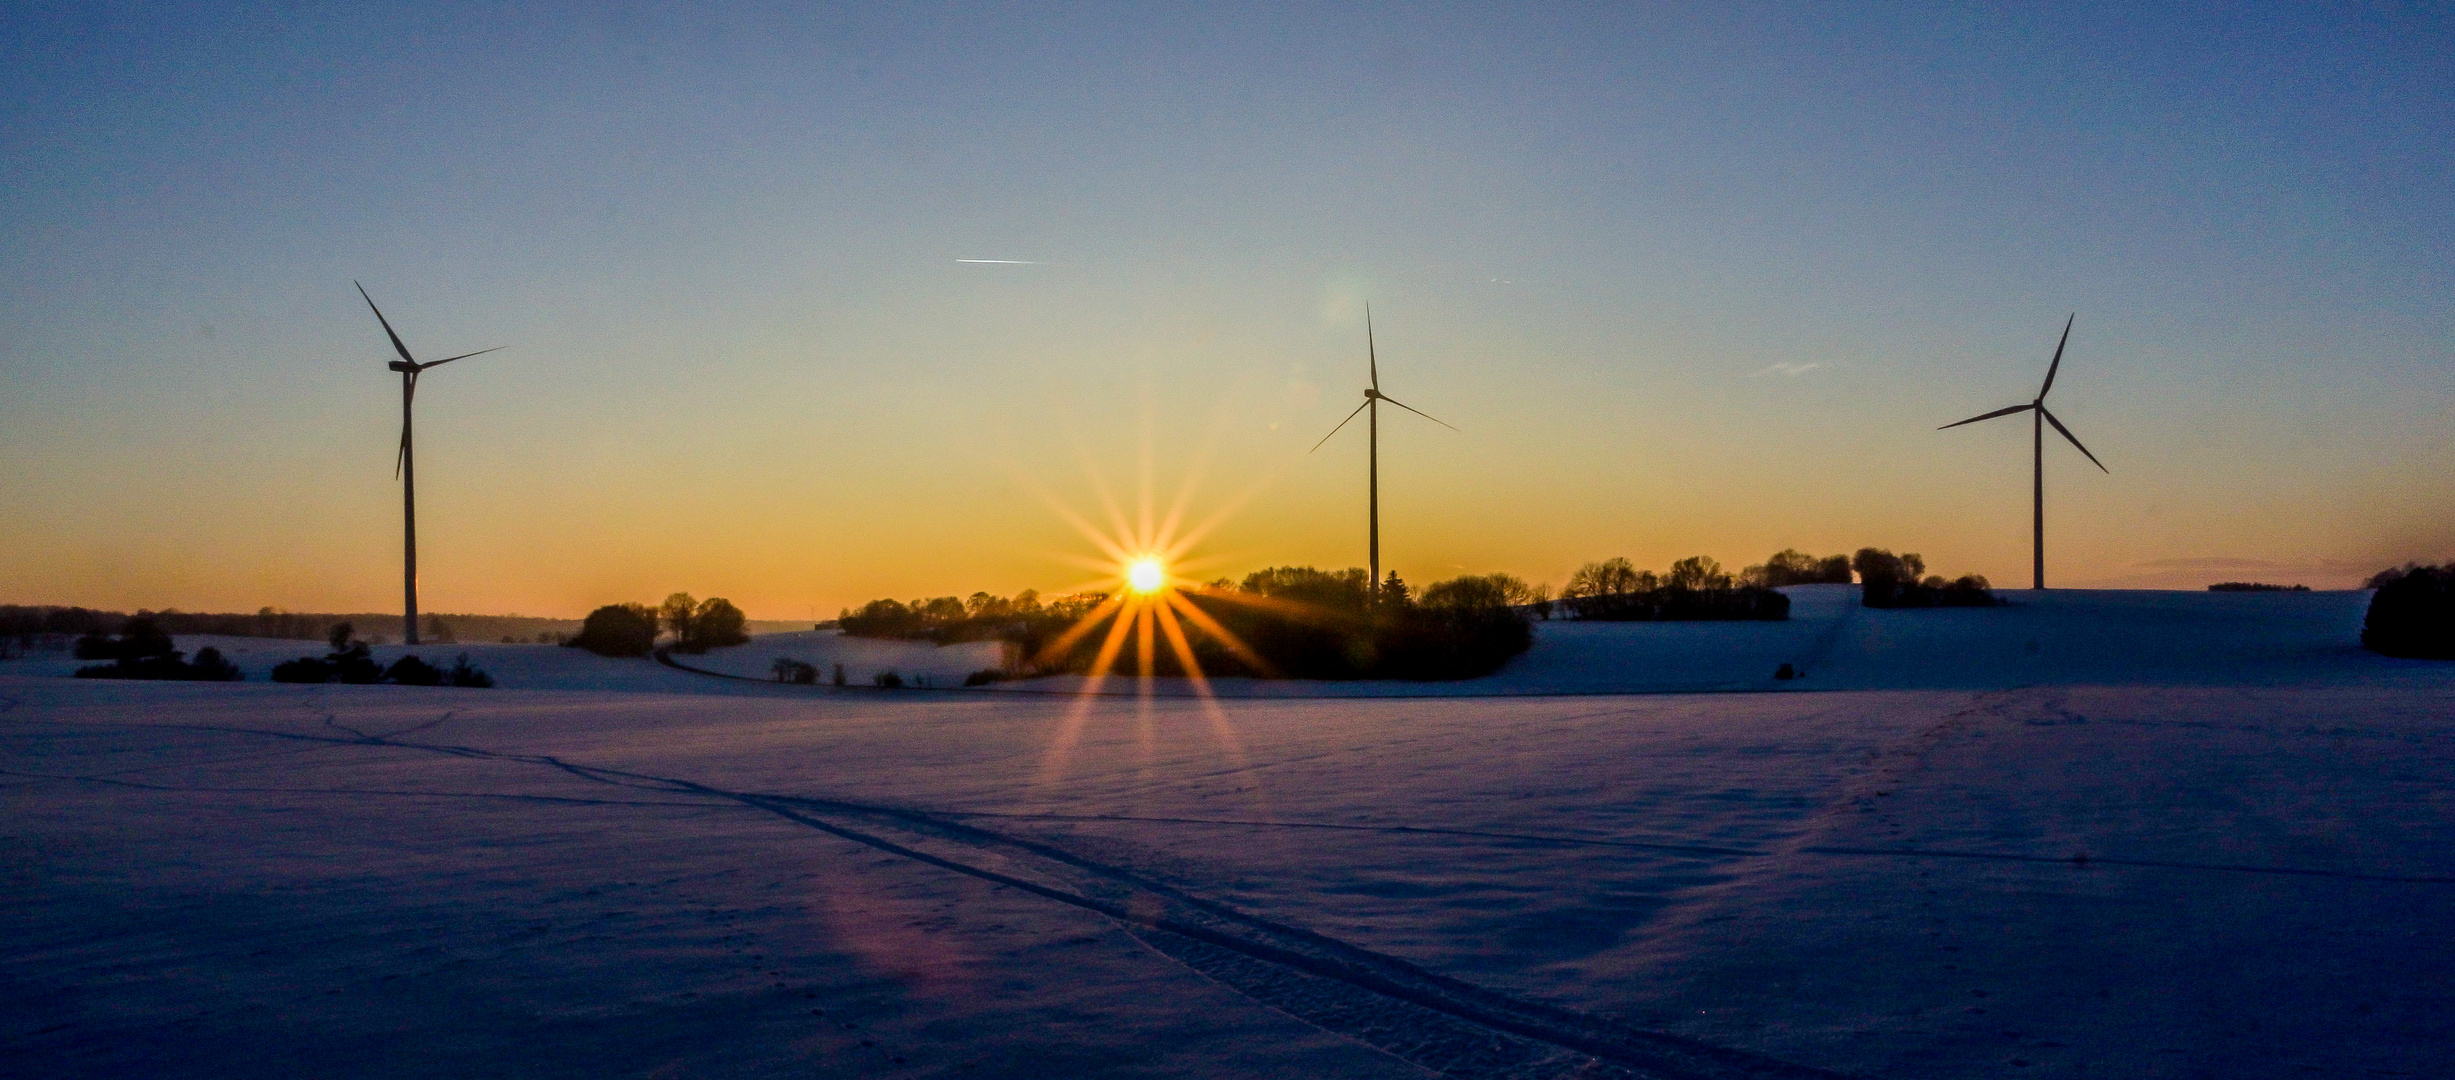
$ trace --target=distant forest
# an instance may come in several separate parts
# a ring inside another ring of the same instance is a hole
[[[345,623],[368,629],[401,626],[400,613],[294,613],[266,606],[254,614],[181,612],[174,610],[123,612],[68,606],[0,605],[0,634],[23,643],[36,636],[80,636],[91,633],[117,633],[133,617],[148,618],[165,633],[173,635],[214,635],[310,641],[325,641],[334,626]],[[515,641],[553,643],[578,631],[581,620],[517,616],[433,613],[421,617],[421,637],[435,643]],[[369,642],[382,645],[389,640],[385,634],[366,634]]]
[[[346,624],[371,632],[360,635],[371,645],[392,644],[402,623],[401,613],[324,613],[290,612],[267,606],[252,614],[138,610],[134,613],[55,605],[0,605],[0,657],[41,644],[64,648],[69,640],[89,634],[117,634],[134,618],[147,619],[168,635],[210,635],[324,642],[335,626]],[[559,644],[580,632],[583,620],[525,616],[431,613],[421,617],[421,637],[424,644],[505,643]],[[808,621],[749,620],[746,625],[752,634],[808,629]]]

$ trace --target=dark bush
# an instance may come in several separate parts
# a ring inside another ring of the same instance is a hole
[[[813,665],[803,661],[779,657],[770,665],[776,681],[802,685],[812,685],[817,681],[818,669]]]
[[[2220,582],[2208,586],[2208,591],[2215,592],[2306,592],[2311,591],[2307,585],[2297,584],[2289,586],[2257,582]]]
[[[608,657],[630,657],[645,656],[653,649],[658,627],[658,613],[642,603],[608,604],[593,611],[583,621],[580,633],[564,644]]]
[[[1914,552],[1897,556],[1885,549],[1863,548],[1851,560],[1862,585],[1862,604],[1870,608],[1984,607],[1999,604],[1986,577],[1972,574],[1949,580],[1937,575],[1924,576],[1924,561]]]
[[[1010,677],[1006,672],[995,668],[982,668],[967,674],[962,685],[966,687],[977,687],[1001,681]]]
[[[472,665],[466,652],[457,656],[454,664],[445,675],[451,686],[465,688],[491,688],[495,686],[495,681],[487,672]]]
[[[371,658],[369,644],[354,638],[354,627],[345,621],[330,628],[326,638],[331,650],[322,658],[305,657],[275,665],[271,677],[275,682],[306,683],[339,682],[354,684],[373,684],[385,680],[386,672],[383,666]]]
[[[437,686],[443,684],[445,677],[444,672],[414,655],[406,655],[395,661],[384,673],[384,680],[401,685],[424,686]]]
[[[373,684],[383,681],[385,668],[371,657],[368,645],[364,642],[353,641],[342,651],[328,655],[325,659],[332,667],[335,681],[350,684]]]
[[[184,653],[173,648],[173,640],[150,619],[141,617],[128,620],[119,636],[113,637],[91,630],[77,641],[75,655],[81,659],[110,659],[112,663],[87,666],[75,671],[76,678],[193,681],[239,681],[244,675],[214,647],[202,648],[193,663],[183,661]]]
[[[88,631],[75,642],[74,654],[77,659],[96,660],[137,660],[174,655],[172,638],[151,618],[136,617],[127,620],[117,637],[108,635],[99,630]]]
[[[2361,641],[2365,647],[2389,656],[2418,659],[2455,659],[2455,562],[2439,567],[2416,565],[2384,572],[2371,578],[2371,587],[2376,589],[2366,615]]]
[[[323,683],[333,681],[333,666],[325,660],[315,657],[303,657],[275,664],[270,674],[271,681],[285,683]]]
[[[190,678],[196,681],[241,681],[244,677],[239,668],[222,655],[216,647],[207,646],[200,649],[189,665],[191,671]]]
[[[906,684],[904,678],[896,671],[891,669],[877,673],[873,677],[874,685],[880,688],[893,689],[903,688]]]

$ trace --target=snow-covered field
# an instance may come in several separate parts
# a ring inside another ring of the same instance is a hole
[[[2455,665],[2384,660],[2352,646],[2364,594],[2051,593],[1996,612],[1868,612],[1808,589],[1789,625],[1545,625],[1537,649],[1492,679],[1440,687],[1308,687],[1449,697],[1146,699],[1031,693],[841,691],[728,680],[542,646],[467,645],[506,690],[69,681],[57,657],[0,662],[0,1076],[1471,1076],[2443,1076],[2455,1038]],[[776,655],[952,676],[987,664],[964,651],[784,634],[688,661],[761,678]],[[253,676],[308,644],[254,641],[236,658]]]

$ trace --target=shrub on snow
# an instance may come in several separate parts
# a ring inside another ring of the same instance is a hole
[[[2368,582],[2375,592],[2365,618],[2361,641],[2366,648],[2391,656],[2422,659],[2455,659],[2455,562],[2439,567],[2415,565],[2379,573]]]
[[[659,613],[643,604],[627,603],[603,606],[590,613],[584,621],[580,633],[564,644],[609,657],[634,657],[647,655],[652,649],[658,631]]]

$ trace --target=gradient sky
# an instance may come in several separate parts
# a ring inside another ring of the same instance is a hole
[[[1556,584],[1584,560],[1712,555],[1735,568],[1779,550],[1917,549],[1936,569],[2028,583],[2028,422],[1934,428],[2033,395],[2066,314],[2079,316],[2051,404],[2113,472],[2048,447],[2049,572],[2056,584],[2188,587],[2239,576],[2345,587],[2376,567],[2455,552],[2455,21],[2444,4],[2174,12],[2082,7],[1624,6],[983,7],[471,8],[425,4],[250,7],[11,5],[0,39],[0,601],[218,610],[386,610],[398,605],[397,375],[351,280],[362,280],[421,357],[509,346],[427,376],[418,398],[423,608],[564,615],[675,590],[731,597],[758,618],[802,618],[874,597],[1077,586],[1089,548],[1050,503],[1093,513],[1102,481],[1130,502],[1143,474],[1165,504],[1199,471],[1191,514],[1237,508],[1206,541],[1206,576],[1283,563],[1362,564],[1365,447],[1356,430],[1306,452],[1359,399],[1370,301],[1387,392],[1462,429],[1383,416],[1384,563],[1415,582],[1497,569]]]

